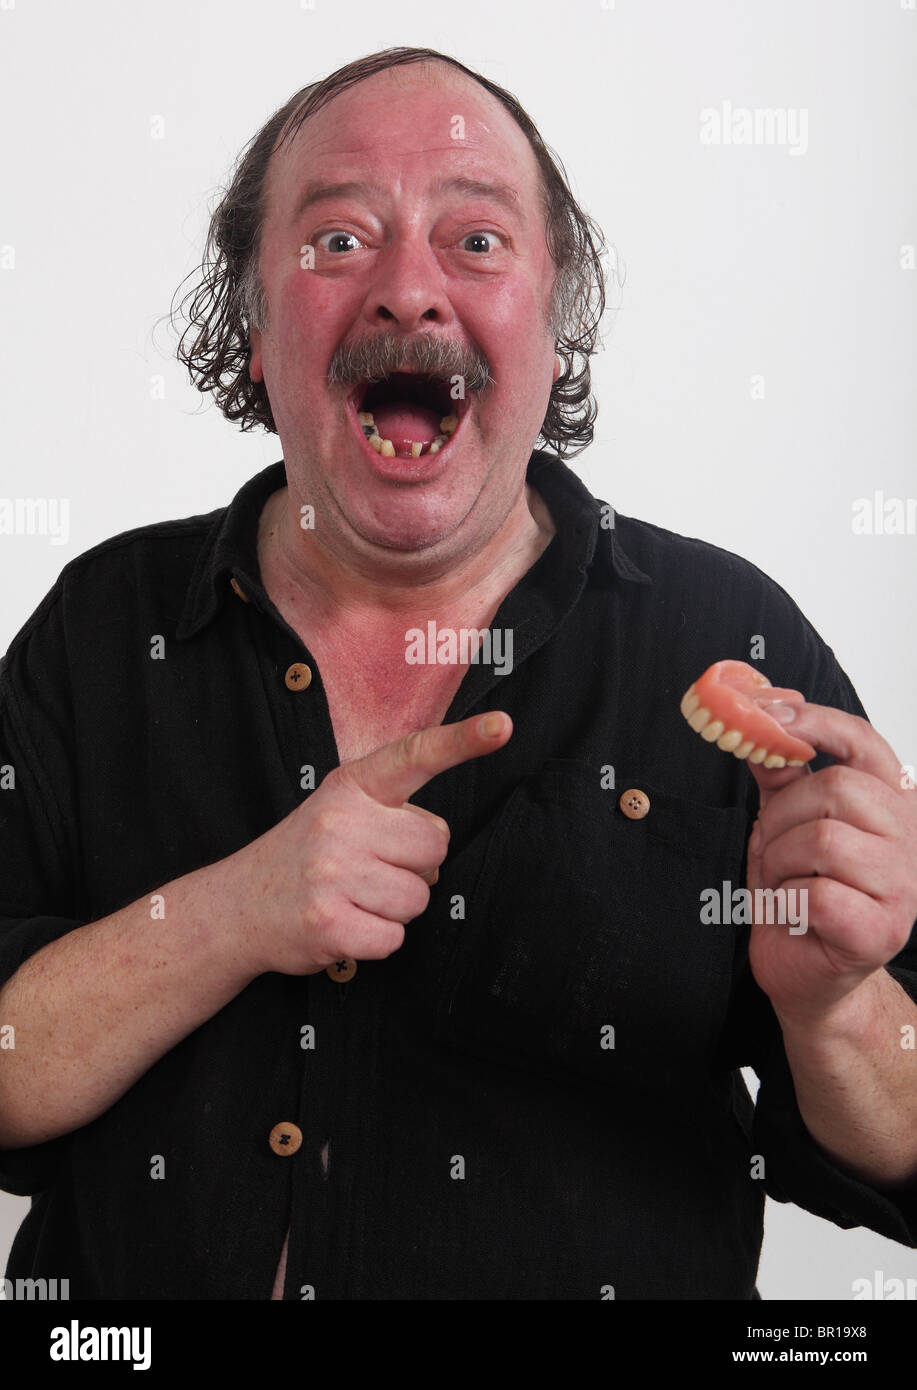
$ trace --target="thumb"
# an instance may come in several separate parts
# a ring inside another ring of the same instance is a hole
[[[746,882],[751,891],[763,887],[761,871],[764,843],[759,824],[762,815],[772,796],[786,786],[804,776],[811,775],[811,769],[808,764],[798,767],[788,767],[781,769],[766,769],[760,764],[745,764],[759,787],[759,809],[748,844]]]
[[[421,731],[414,731],[359,760],[346,764],[340,769],[341,777],[383,805],[398,808],[436,775],[467,760],[495,751],[507,742],[512,732],[512,722],[509,716],[501,711],[469,718],[454,724],[433,726]]]

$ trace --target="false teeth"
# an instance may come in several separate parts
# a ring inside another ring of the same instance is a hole
[[[691,727],[705,739],[739,759],[771,769],[801,766],[815,755],[815,749],[805,742],[790,735],[784,726],[777,723],[756,700],[765,695],[783,703],[800,704],[805,702],[799,692],[774,688],[763,674],[741,662],[726,661],[713,664],[687,691],[680,702],[681,712]]]

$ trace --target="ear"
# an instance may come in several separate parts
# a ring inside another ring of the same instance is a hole
[[[263,382],[262,358],[261,353],[262,335],[259,329],[252,327],[249,333],[250,351],[249,374],[253,382]]]

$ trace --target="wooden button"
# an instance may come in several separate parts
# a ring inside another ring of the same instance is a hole
[[[625,816],[634,820],[642,819],[647,815],[650,808],[650,802],[647,794],[640,789],[632,788],[625,791],[619,799],[619,806]]]
[[[326,967],[326,974],[332,979],[339,983],[345,983],[353,978],[357,970],[357,962],[351,958],[343,958]]]
[[[289,690],[305,690],[311,682],[312,674],[310,667],[306,663],[297,662],[290,665],[285,674],[285,684]]]
[[[269,1142],[274,1153],[283,1156],[289,1156],[295,1153],[301,1146],[303,1139],[302,1131],[297,1125],[291,1122],[280,1122],[274,1126],[270,1133]]]
[[[230,581],[231,586],[234,591],[242,601],[248,603],[250,600],[233,575]]]

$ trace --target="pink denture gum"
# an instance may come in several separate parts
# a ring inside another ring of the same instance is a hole
[[[741,661],[723,660],[712,665],[691,685],[681,701],[681,711],[691,727],[705,739],[738,758],[770,768],[802,765],[815,756],[816,750],[809,743],[793,737],[782,724],[768,715],[758,701],[804,704],[804,696],[798,691],[774,687],[761,672]]]

